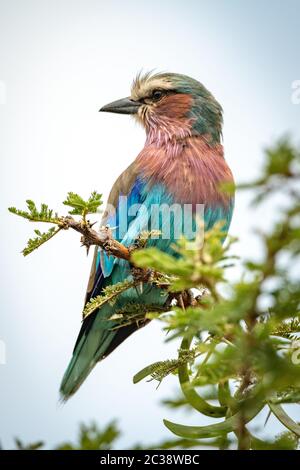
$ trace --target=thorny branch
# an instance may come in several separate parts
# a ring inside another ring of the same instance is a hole
[[[60,225],[63,229],[67,229],[71,228],[78,232],[82,234],[81,240],[82,246],[86,247],[88,251],[91,246],[95,245],[100,247],[109,254],[121,259],[129,260],[130,256],[130,250],[122,244],[115,240],[112,235],[112,231],[109,226],[102,226],[99,232],[92,228],[94,224],[91,224],[87,221],[82,220],[77,222],[72,216],[66,216],[61,219]]]
[[[136,244],[128,248],[113,238],[112,229],[108,226],[102,226],[99,232],[92,228],[94,224],[90,224],[89,221],[82,219],[78,222],[71,216],[67,216],[60,219],[59,227],[66,230],[70,228],[82,234],[81,240],[82,246],[86,247],[88,252],[92,245],[98,246],[109,254],[121,259],[130,260],[131,254],[135,249],[144,244],[142,237],[140,244],[138,239]],[[157,285],[163,289],[168,289],[169,283],[163,274],[152,269],[138,267],[132,264],[131,271],[134,280],[134,284],[142,286],[143,283],[152,283]],[[183,302],[186,307],[197,304],[192,291],[184,291],[180,293],[169,293],[165,305],[170,305],[172,300]],[[89,303],[84,312],[84,319],[97,308],[96,300],[93,305]]]

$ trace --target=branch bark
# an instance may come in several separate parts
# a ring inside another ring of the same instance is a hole
[[[102,226],[98,232],[91,227],[95,224],[91,224],[86,220],[77,221],[71,216],[67,216],[60,219],[59,227],[66,230],[70,228],[82,234],[81,240],[82,246],[86,247],[88,251],[91,246],[95,245],[100,247],[109,254],[121,259],[129,261],[133,250],[134,246],[128,248],[121,243],[114,239],[112,232],[109,226]],[[140,268],[132,266],[132,273],[134,278],[142,283],[153,281],[154,274],[160,276],[161,274],[150,269]],[[192,291],[182,291],[180,294],[181,304],[185,307],[197,304]],[[175,298],[179,303],[178,296],[179,293],[169,293],[169,300]],[[161,285],[161,288],[167,289],[168,285]]]
[[[101,227],[100,231],[94,230],[89,222],[84,220],[76,221],[72,216],[67,216],[63,218],[62,217],[60,226],[64,229],[68,229],[71,228],[76,231],[82,234],[81,241],[83,246],[85,246],[88,250],[93,244],[100,247],[109,254],[121,259],[130,260],[130,250],[122,244],[117,241],[113,238],[112,231],[108,226]]]

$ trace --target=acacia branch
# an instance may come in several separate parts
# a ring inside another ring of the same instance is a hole
[[[130,256],[130,250],[125,246],[113,238],[112,231],[109,226],[105,226],[101,227],[100,232],[93,229],[90,223],[83,220],[77,222],[72,216],[66,216],[61,219],[60,225],[63,229],[67,229],[71,228],[76,231],[82,234],[81,241],[83,246],[85,246],[88,250],[93,244],[100,247],[109,254],[121,259],[129,260]]]

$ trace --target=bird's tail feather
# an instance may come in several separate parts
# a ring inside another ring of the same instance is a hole
[[[62,401],[65,401],[74,394],[98,362],[109,354],[122,342],[137,329],[137,325],[135,324],[112,330],[112,322],[107,320],[113,313],[113,307],[106,303],[91,320],[87,328],[85,323],[83,326],[74,349],[73,355],[61,382],[60,391]]]

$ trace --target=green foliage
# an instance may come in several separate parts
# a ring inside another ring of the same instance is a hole
[[[27,200],[26,202],[28,210],[26,211],[17,209],[14,207],[10,207],[8,210],[12,213],[19,216],[24,218],[30,221],[38,222],[55,223],[55,224],[59,223],[59,219],[57,213],[53,213],[53,210],[49,209],[46,204],[41,204],[40,210],[38,210],[35,203],[31,200]]]
[[[28,444],[24,444],[19,438],[15,438],[15,443],[17,451],[18,450],[37,450],[41,449],[44,445],[44,443],[43,441],[39,441],[32,443]]]
[[[83,217],[90,213],[96,213],[98,209],[102,204],[102,196],[94,190],[91,195],[86,202],[82,197],[75,193],[71,192],[68,193],[67,198],[63,203],[63,204],[73,208],[68,214],[75,215],[80,215]]]
[[[258,236],[263,249],[259,258],[244,260],[240,277],[235,283],[228,279],[227,269],[236,260],[232,254],[234,239],[229,237],[224,245],[222,223],[205,233],[203,241],[200,236],[193,242],[182,239],[174,248],[180,256],[175,258],[152,247],[146,248],[147,234],[138,239],[131,254],[134,267],[131,280],[107,287],[101,295],[93,299],[87,304],[83,313],[85,318],[107,302],[112,303],[126,290],[132,288],[138,289],[145,282],[161,287],[169,298],[164,308],[148,305],[134,304],[115,312],[111,320],[118,319],[118,328],[136,322],[145,322],[152,318],[159,318],[169,333],[167,340],[182,339],[177,358],[158,362],[146,367],[134,376],[135,383],[147,377],[160,382],[171,374],[177,374],[182,397],[168,400],[172,406],[188,408],[198,414],[200,425],[202,415],[217,418],[218,422],[203,426],[191,426],[164,420],[165,426],[178,437],[156,444],[154,448],[183,448],[207,446],[218,448],[259,449],[296,449],[300,436],[300,425],[284,409],[285,404],[299,405],[300,397],[300,163],[300,152],[286,138],[265,152],[265,159],[260,178],[239,188],[253,191],[253,206],[265,204],[265,199],[284,195],[284,205],[274,204],[275,220],[273,227],[264,232],[261,227]],[[276,417],[286,432],[269,440],[262,440],[250,433],[248,424],[257,424],[257,416],[265,407]],[[71,214],[80,215],[84,224],[87,212],[95,212],[101,203],[100,196],[94,192],[87,202],[74,193],[69,193],[65,204],[72,207]],[[11,208],[11,212],[31,220],[52,222],[63,228],[62,219],[52,215],[46,205],[39,212],[31,201],[26,212]],[[88,436],[87,443],[80,437],[77,448],[84,444],[96,449],[102,444],[95,428],[91,437],[83,427],[81,433]],[[34,249],[56,233],[39,234],[27,249]],[[107,440],[104,445],[111,445]]]
[[[297,333],[300,331],[300,319],[298,318],[292,318],[294,319],[284,321],[276,324],[276,325],[273,330],[270,331],[270,334],[283,338],[285,338],[291,341],[296,341],[299,337]]]
[[[98,427],[96,423],[91,423],[90,425],[80,424],[79,427],[77,442],[65,442],[58,445],[54,450],[111,450],[121,433],[115,421],[112,421],[102,429]],[[39,441],[25,445],[20,439],[16,438],[15,443],[17,450],[39,450],[45,446],[45,442]]]
[[[38,229],[34,230],[34,231],[37,236],[33,239],[29,239],[27,243],[27,245],[22,251],[23,255],[26,256],[38,248],[43,244],[48,241],[58,233],[61,229],[55,227],[51,227],[47,232],[41,233]]]
[[[181,350],[193,351],[195,342],[198,353],[191,360],[179,362],[182,356],[179,350],[178,360],[159,362],[144,369],[134,377],[135,383],[149,375],[160,381],[171,372],[177,373],[184,398],[177,406],[188,406],[202,414],[213,417],[223,417],[223,421],[205,426],[190,426],[163,421],[170,431],[180,437],[177,444],[191,447],[195,441],[200,445],[206,445],[205,439],[215,439],[214,444],[217,448],[224,448],[224,438],[227,446],[233,446],[236,442],[239,449],[297,449],[300,433],[300,425],[288,415],[281,405],[287,403],[297,405],[300,397],[300,271],[300,152],[285,139],[277,145],[267,150],[262,175],[258,180],[241,188],[251,189],[254,195],[253,204],[263,204],[266,198],[284,192],[286,203],[277,211],[274,226],[267,233],[260,230],[259,235],[263,248],[260,261],[245,260],[241,277],[237,282],[230,282],[226,276],[226,269],[235,259],[231,256],[233,238],[223,245],[221,226],[217,226],[205,235],[204,244],[198,239],[193,245],[184,240],[180,241],[177,248],[181,258],[176,259],[154,248],[138,250],[131,255],[135,264],[143,268],[149,267],[169,276],[167,288],[170,293],[183,294],[192,289],[206,289],[199,298],[188,306],[179,301],[171,312],[161,317],[167,331],[169,341],[176,337],[182,338]],[[266,406],[288,431],[272,441],[262,441],[249,432],[248,423],[253,421]],[[212,401],[205,398],[204,390],[211,386],[217,392]],[[237,439],[228,441],[227,435],[233,432]]]
[[[114,420],[102,429],[97,426],[95,422],[88,425],[80,424],[76,442],[64,442],[56,446],[54,450],[109,450],[113,449],[121,433]],[[207,439],[192,439],[180,438],[168,439],[154,444],[146,445],[143,443],[136,444],[129,448],[133,450],[142,449],[152,450],[150,449],[180,449],[197,448],[204,446],[207,448],[217,448],[226,449],[234,446],[234,439],[230,438],[226,435],[225,436]],[[258,450],[274,450],[278,449],[291,450],[297,448],[297,439],[294,433],[287,431],[275,437],[275,441],[263,441],[257,438],[251,437],[252,448]],[[18,438],[15,441],[16,450],[39,450],[45,447],[45,443],[41,441],[25,444]]]
[[[299,181],[300,163],[300,149],[294,147],[288,138],[283,138],[275,146],[266,149],[264,162],[260,177],[256,181],[246,184],[240,185],[240,189],[255,189],[255,196],[253,199],[253,204],[258,204],[268,197],[272,197],[274,193],[279,191],[283,193],[287,191],[291,196],[290,183]],[[298,190],[293,189],[294,195],[299,199],[299,184],[298,186]],[[289,182],[288,187],[284,187],[287,181]]]
[[[8,210],[12,213],[33,222],[41,222],[54,224],[59,228],[51,227],[47,232],[41,233],[38,229],[34,230],[36,237],[28,240],[27,245],[22,251],[23,255],[26,256],[31,253],[52,238],[62,229],[68,228],[65,222],[65,218],[59,215],[42,202],[40,210],[38,210],[35,203],[31,200],[26,200],[27,207],[27,211],[17,209],[11,206]],[[102,204],[101,195],[94,191],[86,202],[76,193],[69,192],[67,198],[62,204],[72,207],[74,209],[68,213],[70,214],[75,215],[80,215],[82,218],[82,223],[87,224],[86,217],[87,213],[95,213]]]
[[[186,350],[188,351],[181,350],[178,358],[169,360],[156,362],[146,367],[137,373],[133,378],[133,382],[137,383],[149,376],[151,377],[150,380],[156,380],[160,383],[166,376],[172,373],[176,373],[180,365],[185,364],[189,362],[194,362],[196,355],[196,350]]]
[[[176,259],[172,256],[153,247],[142,250],[137,250],[132,253],[133,262],[137,265],[143,268],[150,268],[168,275],[170,283],[169,290],[172,292],[182,291],[190,288],[202,286],[203,287],[213,288],[213,284],[223,280],[224,272],[223,266],[232,262],[234,258],[228,254],[230,247],[235,240],[231,237],[224,249],[222,243],[224,236],[221,229],[224,223],[219,223],[211,230],[205,233],[204,241],[200,235],[194,242],[182,238],[174,248],[181,256]]]
[[[83,424],[80,425],[78,438],[77,443],[66,442],[58,446],[55,450],[108,450],[112,449],[112,446],[120,435],[120,432],[116,425],[114,421],[107,425],[104,429],[99,429],[96,423],[92,423],[91,425],[87,426]]]
[[[146,322],[150,319],[154,318],[159,315],[159,312],[166,312],[169,308],[155,305],[134,303],[133,302],[127,304],[122,308],[115,310],[115,311],[112,317],[110,317],[110,320],[117,320],[118,324],[112,328],[114,329],[118,329],[131,324],[136,324],[140,326]]]
[[[117,297],[119,295],[130,288],[135,286],[135,282],[130,280],[125,280],[125,281],[117,283],[113,285],[106,287],[99,296],[92,298],[85,306],[83,312],[83,318],[85,318],[98,309],[106,303],[113,304]]]

